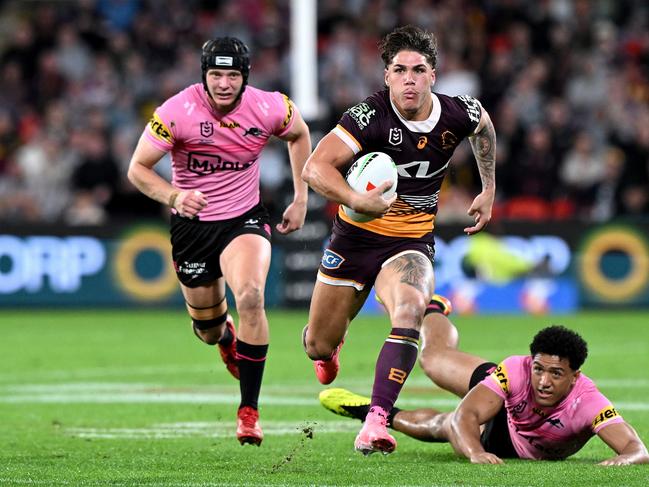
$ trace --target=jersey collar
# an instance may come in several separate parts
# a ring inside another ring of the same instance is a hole
[[[432,131],[438,122],[441,115],[441,105],[435,93],[431,93],[432,97],[432,104],[433,102],[431,113],[426,120],[418,121],[411,121],[404,118],[394,104],[390,96],[389,97],[390,103],[393,110],[402,123],[412,132],[419,133],[428,133]]]

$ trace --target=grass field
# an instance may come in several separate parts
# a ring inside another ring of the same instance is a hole
[[[573,458],[563,462],[510,461],[501,466],[476,466],[456,457],[449,445],[422,443],[395,432],[399,447],[393,455],[364,457],[353,451],[353,441],[361,423],[332,415],[318,404],[317,396],[321,388],[300,345],[300,332],[306,320],[306,313],[270,312],[272,338],[260,407],[261,421],[266,436],[262,447],[240,446],[234,437],[238,384],[228,375],[215,350],[198,342],[191,332],[185,312],[140,310],[120,311],[0,311],[0,485],[133,486],[337,485],[446,486],[450,485],[649,486],[649,465],[617,468],[597,467],[596,462],[613,454],[597,437]],[[561,317],[455,317],[461,336],[461,348],[494,360],[516,353],[525,353],[534,331],[555,321],[581,332],[590,345],[590,356],[582,370],[594,379],[646,442],[649,438],[649,312],[600,312]],[[353,324],[341,356],[341,373],[334,385],[369,394],[376,356],[388,329],[385,318],[361,317]],[[457,402],[453,396],[434,387],[418,368],[409,379],[397,405],[403,407],[428,406],[450,411]]]

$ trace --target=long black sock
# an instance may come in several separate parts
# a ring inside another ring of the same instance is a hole
[[[258,409],[258,399],[260,392],[262,380],[268,348],[268,345],[253,345],[237,340],[236,345],[240,379],[241,402],[239,408],[246,406]]]

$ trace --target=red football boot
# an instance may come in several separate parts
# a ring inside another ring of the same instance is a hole
[[[263,433],[258,422],[259,415],[257,410],[249,406],[244,406],[238,410],[237,417],[237,438],[241,445],[247,444],[260,445],[263,439]]]
[[[336,348],[330,358],[326,360],[314,360],[314,366],[315,372],[318,379],[321,384],[326,385],[334,381],[337,376],[340,367],[339,360],[339,354],[344,341],[344,339]]]

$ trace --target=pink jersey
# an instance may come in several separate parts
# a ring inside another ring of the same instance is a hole
[[[212,108],[202,84],[198,83],[190,86],[170,98],[157,108],[144,132],[145,137],[157,148],[164,151],[171,151],[174,186],[182,190],[200,190],[206,197],[208,204],[199,214],[200,220],[209,221],[230,219],[241,215],[260,202],[259,183],[260,179],[259,156],[271,135],[282,136],[288,132],[294,120],[294,108],[288,97],[278,92],[268,92],[246,85],[241,102],[232,112],[222,116]]]
[[[606,397],[598,390],[593,381],[581,373],[569,393],[560,403],[552,407],[542,407],[535,403],[531,384],[532,356],[512,356],[505,359],[491,375],[480,382],[504,399],[507,412],[509,432],[514,447],[519,457],[527,459],[563,459],[575,453],[583,447],[588,440],[602,428],[611,424],[624,422],[622,418]]]

